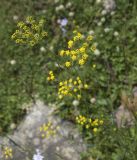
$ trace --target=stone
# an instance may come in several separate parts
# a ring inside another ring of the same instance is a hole
[[[116,121],[118,128],[132,126],[134,124],[134,120],[135,120],[133,115],[132,112],[131,112],[126,108],[124,107],[126,106],[121,105],[116,112],[115,117],[116,117]]]
[[[30,111],[12,134],[7,137],[0,137],[0,143],[6,143],[6,145],[11,146],[13,150],[14,156],[14,160],[20,160],[18,159],[27,160],[32,160],[33,155],[36,153],[36,149],[40,150],[41,154],[44,158],[44,160],[80,160],[80,153],[86,151],[86,145],[83,141],[83,140],[75,126],[71,122],[62,120],[60,117],[54,115],[54,110],[56,110],[56,107],[49,107],[43,103],[44,102],[38,100],[36,103],[31,106],[31,110]],[[42,124],[49,122],[49,121],[53,124],[53,128],[55,128],[59,126],[55,137],[45,138],[41,138],[40,130],[39,129]],[[0,152],[1,150],[2,149],[0,145]],[[0,160],[2,159],[0,156]]]
[[[35,138],[33,141],[34,146],[36,146],[40,145],[40,139],[39,138]]]
[[[135,118],[134,113],[136,112],[137,108],[137,88],[135,85],[132,89],[132,99],[131,99],[127,96],[125,92],[124,91],[121,97],[121,100],[122,104],[120,106],[117,110],[115,114],[116,121],[118,128],[125,127],[129,127],[134,125],[135,123]]]

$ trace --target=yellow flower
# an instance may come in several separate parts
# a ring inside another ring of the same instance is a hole
[[[63,82],[61,82],[60,81],[59,86],[62,86],[63,84]]]
[[[86,43],[83,43],[83,47],[88,47],[88,43],[84,42]]]
[[[77,30],[74,30],[73,33],[76,34],[77,32]]]
[[[61,50],[59,54],[61,55],[59,56],[63,56],[65,52],[64,50]]]
[[[86,129],[90,128],[89,127],[88,123],[86,126]]]
[[[78,50],[83,53],[84,51],[85,53],[85,48],[83,47],[82,47]]]
[[[67,61],[65,64],[66,67],[70,67],[71,66],[71,62]]]
[[[93,131],[95,133],[99,130],[96,128],[94,128]]]
[[[87,37],[87,41],[91,41],[93,38],[94,37],[90,35]]]
[[[77,80],[80,80],[80,77],[77,77]]]
[[[87,121],[86,117],[81,115],[80,115],[76,117],[76,122],[81,125],[84,125]]]
[[[6,159],[11,158],[13,157],[12,148],[8,147],[5,147],[3,151],[3,154]]]
[[[65,51],[66,55],[69,55],[71,53],[69,52],[71,51],[67,50]]]
[[[29,42],[30,46],[34,46],[35,44],[35,40],[34,42],[33,40]]]
[[[47,80],[50,81],[50,77],[47,77]]]
[[[83,82],[80,80],[78,80],[78,83],[81,84]]]
[[[96,46],[95,45],[91,47],[91,50],[94,52],[96,50]]]
[[[96,68],[96,64],[93,64],[93,68]]]
[[[41,20],[38,22],[37,22],[30,16],[26,18],[25,22],[22,22],[22,21],[17,24],[18,30],[16,30],[13,34],[11,38],[14,39],[17,44],[25,44],[30,46],[34,46],[36,44],[42,39],[46,36],[47,36],[47,31],[46,33],[43,29],[44,22],[45,21]],[[29,22],[29,26],[28,24]]]
[[[85,62],[84,59],[80,59],[79,61],[79,65],[84,65]]]
[[[80,99],[81,99],[81,95],[77,95],[77,98]]]
[[[80,40],[82,38],[82,34],[79,32],[78,31],[77,36]]]
[[[63,84],[67,85],[68,84],[67,80],[63,82],[65,83]]]
[[[85,61],[88,57],[88,56],[85,52],[82,57]]]
[[[32,16],[28,16],[27,18],[26,16],[26,21],[29,23],[31,23],[33,19],[33,17]]]
[[[102,125],[104,122],[105,121],[101,120],[98,122]]]
[[[48,138],[55,135],[56,133],[57,127],[54,127],[52,123],[51,122],[47,122],[49,123],[44,124],[41,126],[40,127],[40,131],[42,139],[43,138]]]
[[[45,134],[41,134],[41,137],[44,138],[45,138]]]
[[[97,119],[95,119],[92,124],[92,126],[98,126],[99,124],[98,125],[99,120]]]
[[[68,42],[68,47],[69,49],[64,51],[64,49],[61,53],[60,51],[60,55],[63,56],[63,55],[68,56],[69,60],[70,58],[70,63],[66,63],[65,65],[66,67],[70,67],[70,65],[75,64],[83,65],[85,64],[87,60],[89,55],[87,54],[89,53],[86,53],[87,48],[90,44],[90,42],[88,41],[92,40],[93,37],[90,35],[86,37],[88,38],[83,38],[85,37],[79,32],[75,31],[74,32],[73,31],[74,35],[71,41],[70,39]],[[78,47],[74,47],[74,49],[71,48],[74,46],[75,41],[78,41],[76,42],[77,44],[76,46]],[[77,61],[77,63],[73,63],[73,61]],[[92,49],[94,49],[94,46],[92,46]],[[83,40],[85,39],[85,41]]]
[[[75,88],[74,91],[75,92],[79,91]]]
[[[75,94],[75,93],[81,90],[84,86],[84,84],[82,84],[82,80],[81,82],[80,77],[77,77],[77,78],[73,80],[72,78],[69,79],[62,82],[59,82],[58,92],[58,96],[62,95],[61,96],[61,98],[65,97],[66,96],[75,96],[73,97],[77,96],[78,99],[82,98],[81,97],[80,93],[79,95],[73,95]]]
[[[76,60],[78,58],[74,55],[72,56],[71,57],[72,60]]]
[[[16,34],[20,33],[20,30],[16,30],[15,33]]]
[[[17,26],[21,28],[25,25],[24,22],[22,22],[22,21],[18,23]]]
[[[53,75],[53,71],[49,71],[50,76],[52,73]]]
[[[56,78],[53,76],[51,76],[51,80],[54,80]]]
[[[53,73],[53,71],[49,71],[49,73],[47,74],[49,74],[47,78],[48,81],[51,81],[55,79],[55,77]]]
[[[73,39],[75,41],[78,39],[77,36],[74,36]]]
[[[70,51],[71,53],[71,55],[76,55],[76,51],[74,50]]]
[[[90,124],[92,121],[92,119],[90,117],[89,120]]]
[[[86,84],[84,84],[84,88],[87,89],[90,87]]]
[[[20,39],[16,39],[16,41],[15,41],[17,44],[20,43]]]
[[[73,78],[69,79],[69,83],[70,83],[74,80],[71,79]]]
[[[99,119],[95,119],[95,122],[99,122]]]
[[[73,84],[76,85],[77,85],[77,81],[74,81]]]
[[[71,39],[69,42],[68,40],[68,48],[72,48],[72,47],[74,43]]]
[[[16,38],[16,34],[15,33],[11,36],[11,40],[12,39]]]
[[[59,99],[62,99],[64,97],[61,95],[59,95]]]

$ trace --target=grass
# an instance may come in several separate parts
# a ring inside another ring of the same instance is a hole
[[[104,15],[102,14],[103,8],[101,4],[98,4],[92,0],[85,1],[81,0],[68,1],[64,0],[56,2],[52,1],[46,1],[40,0],[39,2],[30,0],[19,1],[13,0],[9,1],[5,0],[4,2],[0,2],[1,7],[0,12],[1,16],[0,21],[0,39],[1,43],[0,48],[0,109],[0,134],[4,134],[10,131],[10,125],[14,123],[18,124],[26,112],[26,111],[21,108],[22,104],[32,101],[32,102],[38,97],[47,103],[49,102],[56,103],[59,107],[59,113],[62,118],[68,119],[74,122],[75,120],[75,115],[72,107],[72,99],[57,101],[56,96],[56,85],[47,82],[48,71],[52,70],[58,75],[57,79],[62,80],[71,73],[73,76],[78,75],[82,77],[82,78],[87,77],[86,81],[88,82],[91,89],[83,94],[83,98],[80,102],[78,109],[81,115],[93,118],[103,118],[105,124],[101,132],[96,135],[92,134],[92,132],[81,128],[81,132],[89,145],[89,151],[84,155],[83,153],[83,158],[92,155],[94,158],[104,160],[110,159],[115,160],[119,159],[130,160],[136,160],[137,154],[133,148],[136,148],[136,126],[132,128],[115,130],[116,127],[113,116],[115,111],[120,104],[120,94],[121,90],[125,90],[130,93],[132,87],[137,81],[136,71],[137,73],[136,38],[137,33],[136,28],[137,24],[136,20],[137,14],[137,5],[135,0],[131,1],[127,0],[118,0],[116,3],[116,7],[115,11]],[[77,27],[79,31],[86,35],[90,32],[94,32],[94,41],[97,45],[98,52],[99,56],[92,53],[86,67],[81,70],[60,70],[55,66],[55,62],[58,63],[63,62],[58,58],[58,53],[61,49],[65,49],[67,41],[69,40],[72,35],[72,31]],[[31,50],[27,47],[19,46],[11,40],[11,34],[15,31],[17,22],[25,19],[25,17],[31,15],[37,19],[43,17],[46,21],[45,29],[48,33],[48,37],[43,40]],[[68,18],[68,23],[66,27],[66,35],[63,34],[57,20],[64,18]],[[71,1],[71,6],[57,11],[57,7],[61,5],[65,6]],[[96,102],[91,104],[90,99],[96,97]],[[40,50],[41,47],[45,47],[45,51]],[[11,64],[13,60],[15,60],[15,64]],[[70,16],[73,12],[75,16]],[[128,152],[124,149],[128,147]],[[96,68],[92,67],[96,64]],[[18,19],[16,20],[16,15]]]

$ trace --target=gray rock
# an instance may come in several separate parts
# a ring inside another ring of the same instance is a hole
[[[80,154],[84,151],[86,150],[86,146],[83,141],[78,131],[73,124],[67,121],[63,121],[58,117],[54,115],[54,110],[57,108],[53,107],[49,107],[40,101],[37,101],[36,104],[32,105],[31,111],[30,112],[24,119],[14,132],[13,134],[8,136],[10,140],[7,138],[0,138],[0,143],[5,143],[13,148],[14,160],[32,160],[32,158],[35,153],[36,149],[39,149],[44,157],[44,160],[80,160]],[[51,121],[54,127],[59,126],[60,126],[60,130],[59,128],[55,137],[48,138],[42,139],[40,135],[39,127],[43,124],[48,122]],[[0,159],[2,159],[1,156]],[[0,149],[1,151],[1,146]]]
[[[128,110],[125,106],[121,105],[117,110],[115,114],[116,120],[116,121],[118,128],[132,126],[134,123],[135,118],[134,117],[131,111]]]

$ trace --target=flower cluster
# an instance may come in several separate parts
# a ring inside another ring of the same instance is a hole
[[[59,53],[59,54],[62,58],[64,55],[67,59],[67,60],[64,65],[68,68],[69,66],[70,68],[73,64],[77,63],[81,66],[85,64],[89,56],[88,51],[91,41],[94,38],[90,35],[85,38],[82,37],[84,37],[80,32],[74,31],[73,32],[74,34],[73,39],[69,40],[68,43],[67,50],[61,50]],[[94,47],[92,45],[91,50],[94,51]]]
[[[44,157],[42,156],[39,149],[36,149],[36,154],[33,155],[33,160],[43,160]]]
[[[58,93],[59,99],[61,99],[66,96],[68,97],[68,96],[72,97],[73,96],[76,98],[80,99],[81,98],[81,94],[80,92],[82,88],[87,89],[88,89],[88,85],[87,84],[83,84],[81,79],[80,78],[80,77],[75,78],[77,79],[73,79],[71,78],[67,80],[63,81],[59,83]]]
[[[39,129],[41,133],[41,137],[44,138],[48,138],[56,135],[57,131],[59,128],[59,126],[55,127],[53,125],[51,122],[47,122],[49,123],[43,124],[42,127],[41,125]]]
[[[87,121],[87,118],[84,116],[80,115],[76,117],[76,122],[81,125],[85,125]]]
[[[102,125],[103,125],[104,121],[103,120],[95,119],[87,118],[84,116],[80,115],[76,117],[76,123],[86,128],[87,129],[92,129],[95,134],[99,129],[98,127]]]
[[[47,79],[49,81],[53,81],[55,79],[55,75],[54,77],[53,71],[49,71]]]
[[[12,34],[11,38],[18,44],[28,44],[30,46],[34,46],[36,44],[42,39],[47,36],[47,32],[43,31],[44,24],[44,20],[42,19],[38,22],[35,20],[30,16],[28,17],[27,17],[25,22],[22,21],[17,24],[18,29]]]
[[[3,151],[3,155],[5,159],[12,158],[13,157],[12,148],[8,147],[5,147]]]

